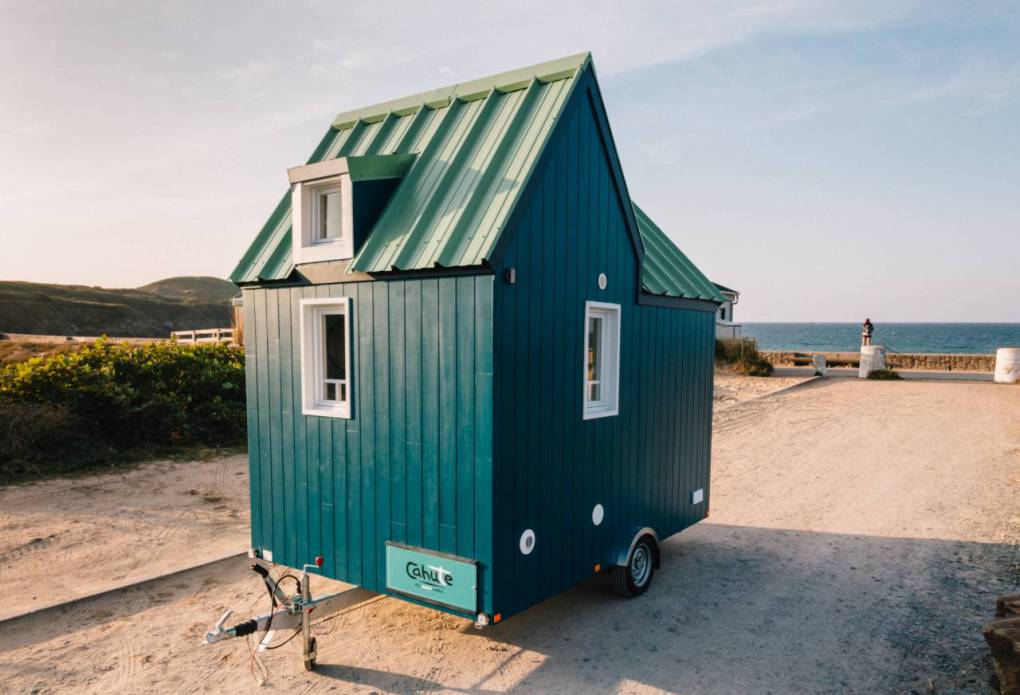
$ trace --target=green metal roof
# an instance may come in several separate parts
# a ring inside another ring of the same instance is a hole
[[[338,115],[308,163],[342,158],[366,158],[383,155],[405,155],[410,164],[396,191],[351,264],[349,271],[374,272],[477,266],[488,259],[545,145],[579,75],[590,63],[590,54],[586,53],[416,95]],[[637,206],[633,206],[645,252],[642,267],[642,289],[655,295],[724,301],[713,285]],[[287,192],[230,277],[237,284],[288,279],[292,272],[290,196]]]
[[[641,279],[643,290],[651,294],[665,296],[708,300],[718,302],[725,301],[716,287],[687,257],[669,238],[637,205],[632,202],[634,212],[645,251],[642,264]]]
[[[374,272],[478,265],[489,256],[565,104],[575,80],[591,58],[585,53],[338,115],[309,163],[346,156],[401,154],[418,155],[352,263],[350,271]],[[236,283],[286,279],[294,268],[290,258],[291,223],[289,194],[285,196],[230,277]]]

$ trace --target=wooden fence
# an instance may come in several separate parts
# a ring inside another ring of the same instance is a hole
[[[185,331],[175,331],[171,332],[171,338],[181,343],[208,343],[233,342],[233,329],[229,328],[214,328],[212,329],[204,329]]]

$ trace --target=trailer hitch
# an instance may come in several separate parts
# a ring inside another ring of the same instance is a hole
[[[319,571],[322,565],[322,557],[317,557],[315,563],[304,564],[299,581],[299,594],[287,595],[278,581],[272,577],[270,562],[252,555],[252,568],[261,578],[269,590],[273,604],[269,613],[242,621],[230,627],[225,627],[233,612],[229,609],[224,612],[204,638],[205,644],[212,644],[232,638],[241,637],[259,632],[266,632],[256,651],[263,652],[269,647],[276,630],[302,630],[304,666],[308,670],[313,670],[317,660],[317,641],[311,633],[313,612],[319,621],[338,613],[358,606],[369,600],[383,598],[381,594],[359,587],[352,587],[343,591],[316,598],[312,596],[310,584],[310,573]]]

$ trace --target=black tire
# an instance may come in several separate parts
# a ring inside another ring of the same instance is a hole
[[[311,637],[309,641],[309,647],[308,654],[305,655],[304,660],[304,666],[306,670],[311,671],[315,669],[317,658],[317,642],[315,637]]]
[[[654,540],[649,536],[642,536],[635,545],[626,566],[614,566],[611,571],[613,588],[616,593],[627,598],[631,598],[639,596],[646,592],[651,585],[654,573],[656,552]]]

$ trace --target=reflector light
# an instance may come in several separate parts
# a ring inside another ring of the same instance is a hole
[[[493,617],[493,623],[498,623],[500,622],[502,618],[501,613],[496,613]]]
[[[323,556],[316,556],[315,559],[315,565],[320,568],[323,566],[324,560]]]

